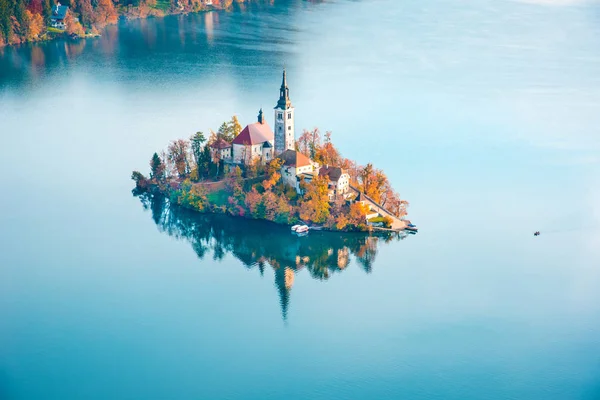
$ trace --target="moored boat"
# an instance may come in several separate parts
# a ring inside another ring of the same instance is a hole
[[[309,231],[309,227],[305,225],[301,225],[294,231],[299,234],[306,233]]]
[[[410,233],[416,233],[418,232],[418,228],[414,225],[413,224],[409,224],[403,229],[406,231]]]
[[[302,227],[300,226],[302,225],[294,225],[291,227],[291,231],[296,232],[298,228]]]

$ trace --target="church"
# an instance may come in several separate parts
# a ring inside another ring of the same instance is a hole
[[[258,113],[257,121],[246,126],[230,143],[221,138],[210,144],[212,156],[231,164],[247,165],[253,162],[267,163],[275,158],[282,159],[281,175],[284,182],[300,192],[300,181],[309,182],[318,175],[327,179],[328,183],[329,198],[331,202],[340,197],[347,197],[349,193],[349,176],[347,172],[338,167],[325,166],[324,168],[300,152],[296,151],[296,144],[294,116],[295,111],[290,99],[285,69],[284,69],[278,100],[274,109],[274,132],[266,121],[262,108]]]
[[[279,98],[274,109],[274,132],[265,119],[262,108],[258,114],[257,121],[246,126],[234,139],[230,145],[221,138],[210,145],[212,153],[219,152],[222,159],[230,163],[247,165],[252,162],[258,162],[267,163],[276,157],[282,159],[283,163],[281,174],[285,182],[299,191],[299,182],[301,178],[309,180],[319,172],[319,165],[304,155],[296,151],[296,144],[294,116],[295,111],[290,99],[285,69],[284,68],[281,86],[279,92]]]
[[[295,151],[294,109],[289,98],[289,90],[286,77],[286,71],[284,70],[278,101],[275,107],[274,116],[274,126],[275,130],[273,131],[265,119],[262,109],[259,111],[257,122],[248,125],[236,136],[232,142],[232,151],[228,161],[237,164],[242,164],[246,165],[254,161],[259,161],[265,163],[287,150]],[[223,143],[219,143],[217,146],[223,147]]]

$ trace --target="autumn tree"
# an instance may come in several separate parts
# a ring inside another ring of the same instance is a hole
[[[322,165],[327,165],[340,167],[344,168],[343,161],[344,161],[342,157],[337,149],[331,141],[331,132],[326,132],[325,137],[325,143],[321,146],[316,149],[314,160]]]
[[[260,211],[259,207],[261,206],[262,201],[262,197],[260,193],[254,188],[246,194],[245,199],[245,204],[250,212],[251,215],[255,218],[259,218]]]
[[[242,127],[238,120],[237,116],[234,115],[229,123],[229,128],[230,126],[232,136],[233,136],[231,140],[232,140],[242,131]]]
[[[299,214],[301,219],[318,223],[324,223],[329,215],[330,211],[330,207],[328,193],[328,183],[326,179],[318,176],[308,183],[302,183],[301,187],[304,194],[300,205]]]
[[[307,156],[309,156],[309,145],[310,141],[309,137],[310,133],[309,131],[305,129],[302,133],[297,141],[297,148],[299,152]]]
[[[232,192],[234,187],[236,184],[240,186],[243,180],[242,175],[242,171],[239,166],[235,166],[235,168],[232,168],[227,175],[225,179],[226,187]]]
[[[172,165],[179,176],[181,178],[185,177],[190,171],[187,153],[189,148],[189,142],[182,139],[177,139],[179,140],[172,141],[168,148],[168,160]]]
[[[350,210],[348,214],[348,223],[359,229],[361,229],[366,226],[366,216],[369,210],[369,206],[359,202],[355,202],[350,206]]]
[[[66,30],[68,34],[72,35],[83,36],[85,33],[83,27],[79,21],[74,18],[71,12],[68,12],[65,18]]]
[[[281,177],[280,170],[283,164],[283,160],[279,158],[275,158],[268,163],[266,167],[266,174],[267,178],[262,183],[265,190],[269,190],[278,183]]]
[[[146,189],[148,183],[147,179],[143,174],[138,171],[133,171],[132,174],[131,178],[135,181],[137,190],[138,189]]]
[[[92,5],[90,0],[73,0],[73,7],[75,11],[79,16],[79,20],[82,25],[87,28],[91,28],[92,24],[94,21],[94,13]]]
[[[40,35],[44,28],[44,24],[42,16],[38,13],[33,13],[29,10],[26,10],[27,18],[29,21],[29,34],[31,39],[35,39]],[[41,2],[40,5],[41,8]]]
[[[292,208],[288,201],[286,196],[278,196],[277,205],[277,209],[275,218],[275,222],[279,223],[283,223],[287,224],[291,221]]]
[[[31,12],[33,14],[40,14],[40,16],[43,12],[42,0],[30,0],[27,5],[27,10]]]
[[[242,127],[238,120],[237,116],[233,115],[230,121],[224,122],[222,124],[219,128],[216,135],[217,138],[221,138],[229,142],[233,141],[238,134],[242,131]]]
[[[274,221],[277,216],[279,204],[278,201],[278,196],[271,191],[266,191],[262,197],[262,202],[264,209],[264,218],[270,221]]]
[[[95,16],[94,20],[95,24],[99,26],[103,26],[116,23],[118,19],[118,15],[114,7],[112,0],[98,0],[95,12]]]

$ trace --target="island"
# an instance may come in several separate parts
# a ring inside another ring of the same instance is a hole
[[[338,231],[404,230],[411,223],[405,220],[408,204],[392,187],[386,175],[370,163],[363,166],[343,157],[333,143],[330,131],[321,136],[319,129],[305,130],[296,141],[294,109],[291,103],[285,68],[284,70],[278,100],[274,109],[274,130],[269,126],[261,109],[258,113],[257,120],[243,128],[235,115],[215,132],[211,131],[208,137],[202,132],[196,132],[189,140],[179,139],[171,142],[165,152],[154,153],[150,160],[150,175],[146,176],[137,170],[131,174],[135,182],[134,195],[146,194],[164,196],[173,204],[200,212],[226,214],[233,216],[265,220],[288,225],[303,223],[315,229]]]
[[[106,26],[116,24],[120,18],[127,19],[154,17],[162,17],[168,15],[216,10],[231,9],[234,4],[234,0],[62,0],[64,4],[54,0],[16,0],[12,1],[0,0],[0,47],[7,45],[49,40],[60,37],[70,37],[74,38],[99,36],[100,30]],[[235,0],[236,4],[241,5],[258,0]]]

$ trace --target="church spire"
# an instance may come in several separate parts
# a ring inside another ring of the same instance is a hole
[[[261,107],[258,115],[258,123],[263,124],[265,123],[262,109]]]
[[[287,88],[287,84],[286,73],[285,66],[283,69],[283,73],[282,86],[280,87],[284,88]]]
[[[287,109],[291,107],[291,101],[289,97],[289,89],[287,85],[286,71],[284,67],[283,72],[282,83],[280,89],[280,97],[277,104],[276,108],[285,109]]]
[[[285,68],[284,67],[280,90],[280,95],[274,110],[274,114],[275,118],[274,123],[274,143],[275,155],[278,155],[289,149],[293,150],[295,149],[294,108],[289,97],[289,89],[287,83],[287,77]]]

